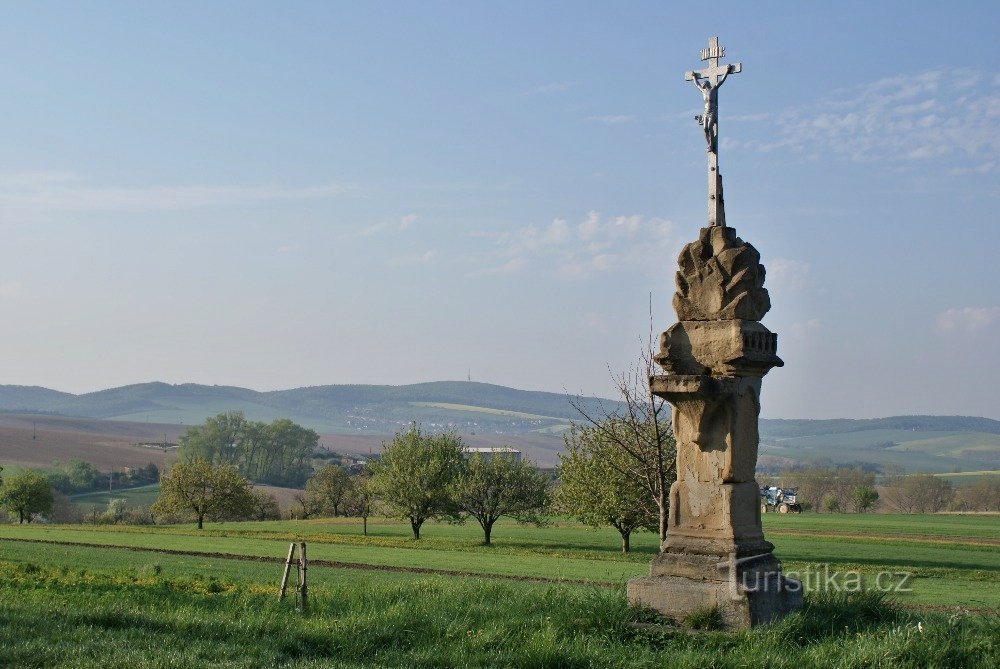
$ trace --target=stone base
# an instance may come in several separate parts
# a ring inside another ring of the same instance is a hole
[[[690,614],[710,608],[718,608],[726,629],[743,629],[776,621],[801,608],[803,603],[802,583],[785,577],[780,571],[780,563],[769,554],[758,556],[753,565],[704,556],[673,555],[664,553],[654,559],[650,576],[633,579],[627,583],[628,603],[652,609],[677,622],[681,622]]]

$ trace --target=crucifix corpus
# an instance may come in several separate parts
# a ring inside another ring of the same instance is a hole
[[[725,217],[721,177],[718,167],[718,91],[730,74],[741,73],[742,63],[719,65],[719,59],[725,56],[725,47],[719,46],[718,37],[711,37],[708,48],[701,50],[701,60],[709,62],[707,68],[685,72],[685,81],[692,81],[702,94],[704,102],[704,113],[695,118],[703,128],[708,154],[708,225],[725,226]]]

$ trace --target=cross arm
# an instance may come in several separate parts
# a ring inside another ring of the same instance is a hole
[[[721,78],[717,80],[716,86],[721,86],[727,79],[730,74],[742,72],[741,71],[742,68],[740,63],[727,65],[722,74]]]
[[[685,72],[685,81],[692,81],[701,78],[707,78],[714,83],[717,77],[724,77],[730,74],[740,73],[742,70],[742,63],[736,63],[727,65],[715,66],[710,66],[702,70],[691,71]]]

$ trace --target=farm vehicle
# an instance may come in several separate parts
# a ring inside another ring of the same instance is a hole
[[[792,512],[801,514],[802,508],[797,500],[797,488],[790,488],[784,489],[773,486],[760,489],[761,505],[761,513],[771,512],[786,513]]]

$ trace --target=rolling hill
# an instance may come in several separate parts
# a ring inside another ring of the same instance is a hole
[[[260,420],[288,417],[324,433],[391,434],[414,420],[428,425],[451,425],[462,431],[501,434],[534,432],[564,425],[579,416],[567,395],[514,389],[490,384],[467,382],[434,382],[403,386],[335,385],[262,392],[237,387],[188,384],[173,385],[156,382],[126,386],[77,395],[37,387],[0,386],[0,411],[14,413],[41,413],[112,420],[180,424],[201,423],[205,417],[229,410],[241,410],[250,418]],[[601,403],[615,405],[613,401],[590,398],[572,398],[596,413]]]
[[[237,387],[153,382],[76,395],[39,387],[0,386],[0,413],[8,414],[0,427],[15,428],[19,437],[0,433],[0,459],[25,461],[33,444],[24,443],[24,432],[33,422],[22,414],[35,414],[61,434],[59,443],[68,443],[75,426],[81,429],[80,448],[100,448],[103,443],[118,445],[168,431],[172,440],[186,425],[199,424],[207,417],[228,410],[241,410],[251,419],[269,421],[283,416],[321,432],[326,447],[345,452],[376,451],[385,438],[415,420],[430,430],[456,429],[473,445],[515,444],[542,465],[555,465],[565,429],[580,417],[572,401],[594,414],[617,407],[615,400],[571,397],[565,394],[529,391],[476,382],[436,382],[399,386],[367,385],[332,385],[263,392]],[[898,466],[909,471],[942,472],[1000,470],[1000,421],[976,417],[942,416],[903,416],[874,419],[796,420],[761,420],[761,465],[767,470],[799,463],[826,461],[842,464],[864,463],[873,467]],[[17,443],[17,458],[7,452]],[[82,452],[73,448],[74,458]]]

